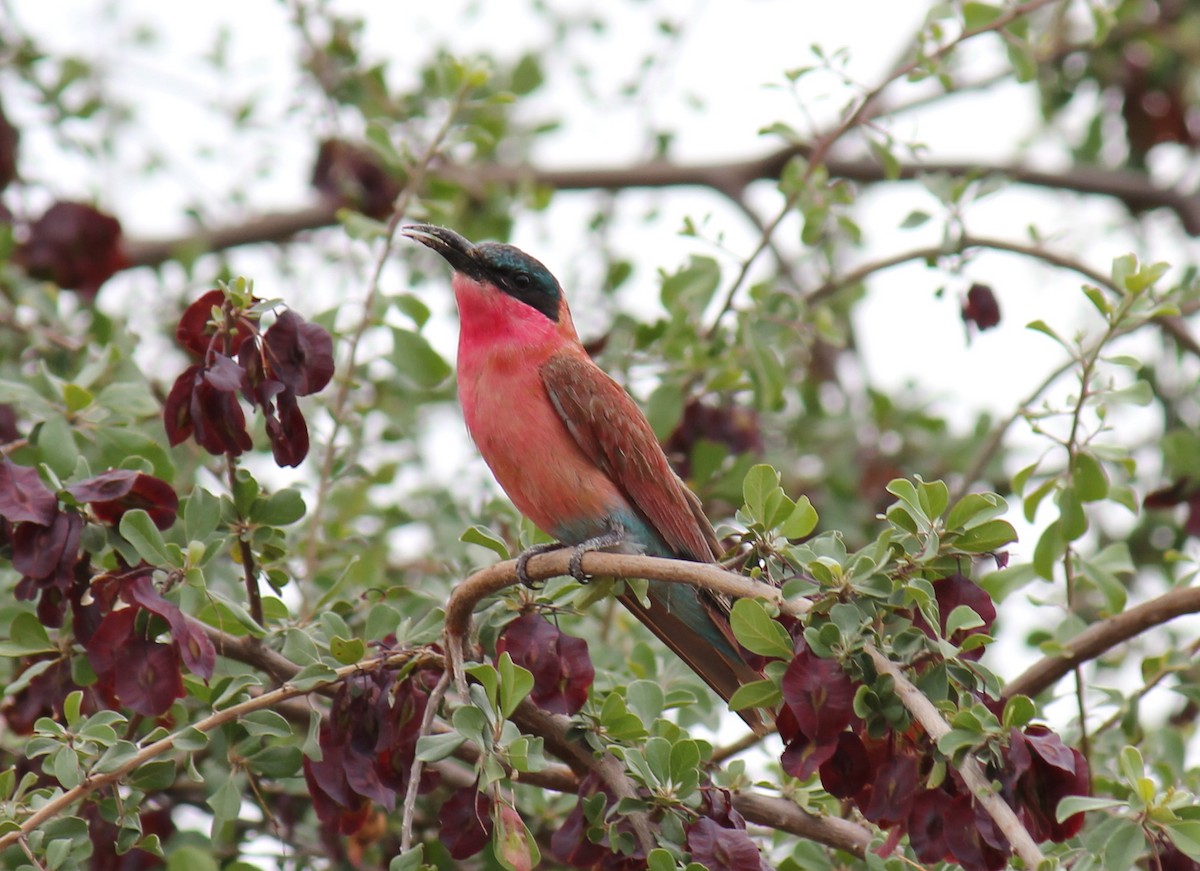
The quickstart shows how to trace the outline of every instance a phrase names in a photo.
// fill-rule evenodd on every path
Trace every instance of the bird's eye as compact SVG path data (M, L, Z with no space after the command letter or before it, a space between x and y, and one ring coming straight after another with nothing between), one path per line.
M528 273L520 272L514 275L512 279L513 285L517 288L523 290L529 289L532 283L532 278Z

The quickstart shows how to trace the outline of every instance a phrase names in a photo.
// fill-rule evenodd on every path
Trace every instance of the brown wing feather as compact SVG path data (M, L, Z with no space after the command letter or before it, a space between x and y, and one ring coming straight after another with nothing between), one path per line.
M579 446L620 488L676 555L698 561L713 562L721 555L718 540L697 499L672 470L643 412L619 385L586 357L562 353L547 360L540 369L542 380L556 409Z

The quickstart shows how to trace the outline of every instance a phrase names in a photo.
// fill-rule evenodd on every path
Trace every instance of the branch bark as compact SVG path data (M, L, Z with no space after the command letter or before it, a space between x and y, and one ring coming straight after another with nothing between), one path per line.
M794 144L758 157L722 163L682 164L658 160L623 167L546 169L529 165L466 167L446 164L435 171L443 178L478 192L490 186L542 186L562 190L621 190L635 188L705 187L738 202L748 185L761 180L777 180L790 160L812 156L813 147ZM924 175L980 176L1001 175L1018 184L1114 198L1134 212L1162 208L1174 211L1189 236L1200 236L1200 192L1155 184L1146 173L1086 167L1051 173L1019 165L985 165L957 162L900 163L898 180L912 180ZM173 238L130 240L125 245L129 265L156 267L171 260L190 259L201 253L263 243L286 243L300 234L337 224L338 205L321 201L289 211L256 216L236 225L201 229ZM870 159L826 157L824 164L831 176L867 184L890 182L883 166Z
M1034 696L1047 689L1081 663L1097 658L1110 649L1156 626L1186 614L1200 612L1200 588L1190 587L1175 590L1090 626L1066 644L1065 652L1043 658L1005 686L1004 698L1020 694Z

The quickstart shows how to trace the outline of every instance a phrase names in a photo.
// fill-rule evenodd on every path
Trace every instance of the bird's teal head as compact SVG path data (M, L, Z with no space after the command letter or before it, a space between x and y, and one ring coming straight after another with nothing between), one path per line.
M514 246L495 242L472 243L454 231L433 225L409 225L400 230L403 234L420 242L440 254L455 270L478 282L490 285L536 310L552 321L559 322L562 306L562 290L556 279L542 263Z

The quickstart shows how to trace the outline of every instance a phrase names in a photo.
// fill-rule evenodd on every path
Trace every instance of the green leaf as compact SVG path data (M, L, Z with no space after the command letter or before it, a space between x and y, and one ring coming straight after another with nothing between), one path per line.
M946 627L945 634L947 638L952 637L957 631L968 630L984 626L984 622L976 612L967 605L957 605L946 619Z
M962 7L963 22L965 30L976 30L988 26L1002 14L1003 9L994 5L980 2L965 2Z
M907 215L899 225L901 229L912 229L921 226L931 219L930 213L919 210L914 210Z
M36 430L36 445L38 449L39 459L52 469L60 478L66 478L71 475L80 456L71 425L62 415L55 414L47 418Z
M419 844L414 847L395 856L389 864L388 871L422 871L427 867L433 867L424 865L423 845Z
M424 762L435 762L450 757L467 739L467 737L455 731L436 734L426 735L419 738L417 745L416 758Z
M466 673L476 679L484 689L487 698L492 708L497 710L499 703L499 687L500 679L495 667L485 663L481 663L465 668Z
M240 725L251 735L260 737L264 736L275 737L291 737L293 733L292 726L284 717L272 710L264 709L247 714L239 720Z
M661 301L669 313L697 319L703 314L720 284L721 274L719 263L714 258L707 256L692 256L683 268L672 274L662 276Z
M762 603L753 599L738 599L731 610L730 621L733 632L738 641L751 652L783 659L790 659L793 654L793 644L786 630L770 616Z
M360 638L346 639L335 635L330 641L329 647L331 655L340 663L344 665L351 665L358 662L366 655L366 645Z
M200 487L195 487L187 498L183 507L184 535L190 541L203 541L216 530L220 522L220 500L210 492Z
M315 662L299 670L286 684L302 691L312 690L321 685L335 681L337 677L335 670L321 662Z
M465 543L477 545L492 550L502 559L508 559L510 555L509 549L504 541L485 527L476 524L462 533L459 540Z
M249 518L256 523L271 526L285 526L296 522L304 517L306 509L304 501L299 491L293 488L287 488L273 494L265 500L257 500L252 510Z
M986 553L995 551L1007 544L1016 541L1017 535L1013 526L1007 521L998 519L989 521L968 530L953 541L954 546L962 550L974 553Z
M677 427L683 415L685 399L682 385L672 382L662 382L651 394L645 406L645 414L657 438L661 441L665 441Z
M1061 823L1077 813L1114 808L1124 807L1125 803L1117 799L1074 795L1067 795L1060 800L1056 810L1056 820Z
M772 680L764 679L744 684L735 691L729 701L728 705L730 710L737 711L754 707L776 707L783 699L779 688Z
M1007 700L1003 709L1002 722L1006 728L1019 728L1028 724L1036 715L1036 707L1030 698L1023 695L1014 695Z
M1065 553L1066 544L1061 533L1059 521L1056 520L1047 526L1040 537L1035 547L1032 561L1034 568L1041 577L1047 580L1054 580L1054 567Z
M1079 498L1084 503L1102 500L1108 495L1109 487L1109 479L1101 463L1091 454L1085 451L1080 451L1075 454L1071 467L1072 483Z
M205 850L193 845L185 844L171 850L167 858L167 871L219 871L220 866L210 850Z
M498 670L500 681L499 691L500 713L506 719L510 716L523 699L531 692L534 686L534 678L530 671L513 663L510 655L506 652L499 657Z
M806 537L814 530L819 520L818 515L807 496L801 496L794 506L787 518L777 525L776 530L782 537L790 539L797 539Z
M646 680L635 680L629 684L626 690L626 702L629 709L641 719L642 723L648 727L661 715L665 705L665 695L661 686L657 682Z
M1106 842L1103 852L1103 866L1106 871L1127 871L1146 851L1146 837L1141 824L1133 819L1121 818L1118 825Z
M780 474L772 466L765 464L759 464L752 467L747 473L743 481L743 497L746 510L750 517L760 522L765 522L768 496L779 487Z
M172 565L162 534L154 524L147 512L142 509L132 509L123 514L118 527L120 535L134 547L142 558L153 565L160 566L168 566Z
M972 529L1004 513L1007 509L1007 504L1004 499L993 493L984 494L972 493L963 497L951 509L946 519L946 527L949 532L961 529ZM1014 489L1016 489L1015 478L1014 479Z
M32 612L19 612L10 624L8 640L0 642L0 656L18 657L48 652L57 650L57 645L51 642L41 622ZM9 693L16 692L10 688Z
M443 383L452 373L451 367L429 344L423 335L410 330L399 328L393 328L393 346L391 361L399 373L418 387L432 389Z
M1174 846L1194 861L1200 861L1200 820L1185 820L1178 822L1166 824L1163 828Z

